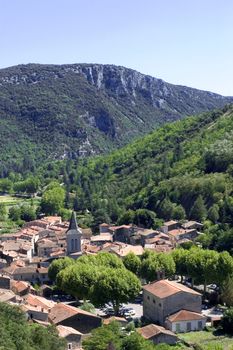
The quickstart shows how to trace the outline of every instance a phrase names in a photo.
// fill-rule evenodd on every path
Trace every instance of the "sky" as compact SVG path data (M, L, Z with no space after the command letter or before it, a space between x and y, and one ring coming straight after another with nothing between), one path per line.
M0 68L8 67L13 65L31 63L65 64L72 63L97 63L121 65L164 80L171 83L184 85L233 96L233 0L228 0L0 0Z

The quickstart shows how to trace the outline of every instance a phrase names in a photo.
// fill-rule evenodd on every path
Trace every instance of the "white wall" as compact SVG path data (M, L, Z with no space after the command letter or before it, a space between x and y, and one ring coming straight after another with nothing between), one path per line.
M191 330L188 331L196 331L200 330L198 326L198 323L199 321L202 322L202 330L205 326L206 322L206 320L194 320L192 321L184 321L174 322L172 323L168 321L167 324L168 328L175 333L177 333L188 332L187 327L187 323L191 322ZM176 323L180 325L180 331L177 331Z

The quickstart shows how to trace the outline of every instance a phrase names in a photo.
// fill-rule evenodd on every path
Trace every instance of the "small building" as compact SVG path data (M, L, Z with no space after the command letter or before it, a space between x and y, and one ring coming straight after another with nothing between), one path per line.
M30 284L26 282L22 281L12 281L11 284L11 290L16 294L20 296L23 296L29 293L30 291Z
M28 318L28 319L32 320L36 320L46 322L48 321L48 310L47 310L40 306L33 306L29 304L24 305L24 303L21 307L22 311L23 311L27 314Z
M7 275L1 274L0 277L0 288L3 289L8 289L9 291L10 287L10 284L11 280L9 276Z
M77 350L81 349L82 339L83 334L78 331L75 329L74 328L60 325L59 324L56 328L60 337L65 338L67 342L67 350Z
M85 334L90 332L94 329L101 326L102 322L101 318L91 313L75 307L62 303L57 303L50 311L49 316L49 320L52 324L57 325L61 325L65 326L72 327L80 332Z
M199 231L201 231L203 227L203 224L195 221L187 221L183 223L182 224L181 226L185 229L195 229Z
M204 316L200 313L193 312L186 310L181 310L176 313L167 317L166 322L166 327L173 332L177 333L193 331L199 331L203 330L206 324L206 317Z
M110 225L106 223L103 223L99 225L99 230L100 234L104 234L109 232L109 229Z
M134 235L136 230L138 228L132 225L122 225L120 226L113 226L109 227L109 231L112 235L113 237L113 241L116 241L124 243L130 243L130 237Z
M187 229L180 228L176 229L169 231L169 236L173 238L177 241L184 240L182 239L187 239L194 240L198 235L197 230L195 229Z
M177 340L177 336L172 332L171 331L166 329L163 327L154 324L150 324L146 326L138 329L137 328L138 333L142 335L143 337L144 338L151 341L155 344L165 343L171 345L172 345L176 344Z
M1 290L0 291L0 302L16 302L16 296L12 291L4 289L3 289Z
M194 312L199 313L201 312L202 297L200 293L179 283L173 281L165 280L159 280L161 281L154 282L143 287L143 316L147 319L151 321L160 325L164 325L167 317L183 309Z
M167 234L170 231L176 229L180 226L178 222L179 221L171 220L170 221L164 222L163 226L160 227L160 229L163 233Z
M96 245L98 246L102 245L107 242L112 242L113 240L113 238L111 234L109 233L103 233L99 235L95 235L91 236L90 241L91 243Z

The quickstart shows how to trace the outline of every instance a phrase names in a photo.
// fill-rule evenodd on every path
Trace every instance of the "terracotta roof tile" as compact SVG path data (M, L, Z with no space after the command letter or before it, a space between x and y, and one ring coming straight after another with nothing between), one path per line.
M163 327L153 324L151 324L144 327L140 328L137 330L145 339L149 339L155 336L160 334L164 334L174 336L176 337L176 335L172 332L168 330L167 330Z
M99 317L91 313L75 307L61 303L58 303L52 308L49 314L49 318L50 320L53 324L57 324L61 322L66 319L78 314L82 314L87 315L93 317Z
M206 319L206 317L199 313L193 312L186 310L180 310L180 311L168 317L168 320L171 322L184 321L201 320Z
M173 282L175 281L164 280L160 280L147 285L143 287L143 289L157 296L162 299L180 292L184 292L193 294L197 295L201 295L201 294L192 289L185 286L179 283Z

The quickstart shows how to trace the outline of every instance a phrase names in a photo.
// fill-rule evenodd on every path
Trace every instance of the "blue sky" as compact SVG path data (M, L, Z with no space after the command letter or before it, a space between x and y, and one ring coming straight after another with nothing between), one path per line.
M233 96L233 0L108 0L0 0L0 43L1 47L0 62L0 68L23 63L52 63L56 64L69 63L108 63L125 66L153 76L161 78L172 83L185 85Z

